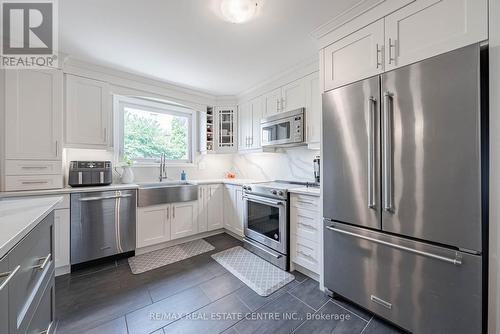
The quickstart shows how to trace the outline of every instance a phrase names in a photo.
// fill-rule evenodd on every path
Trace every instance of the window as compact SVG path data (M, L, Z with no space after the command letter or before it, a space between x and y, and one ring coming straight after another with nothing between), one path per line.
M119 125L120 157L126 157L138 164L146 164L157 163L161 155L165 154L168 163L174 164L193 163L193 157L193 111L185 107L138 99L122 98L119 102Z

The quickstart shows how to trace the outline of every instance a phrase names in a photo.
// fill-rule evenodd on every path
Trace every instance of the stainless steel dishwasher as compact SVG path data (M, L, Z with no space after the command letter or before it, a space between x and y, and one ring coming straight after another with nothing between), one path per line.
M72 265L134 250L136 243L136 190L123 190L119 191L92 192L71 194L71 261Z

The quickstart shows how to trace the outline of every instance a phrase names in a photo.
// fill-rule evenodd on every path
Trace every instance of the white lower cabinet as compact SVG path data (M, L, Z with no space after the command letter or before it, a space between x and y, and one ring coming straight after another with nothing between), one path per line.
M291 194L290 222L291 232L290 239L291 261L296 264L317 274L319 273L321 264L320 262L321 256L321 237L320 233L321 225L319 197Z
M244 235L243 225L244 223L244 205L243 194L241 186L230 185L226 185L224 193L224 228L232 232L237 235L242 236Z
M209 231L221 228L223 228L223 189L224 189L222 184L216 184L208 186L207 211L208 220L207 223L207 230Z
M198 233L197 219L198 211L198 205L197 201L166 204L138 208L137 225L137 248L141 248L158 244L172 240L189 236Z
M55 264L56 272L58 268L64 268L69 269L70 263L70 210L69 208L54 210L55 241ZM63 273L65 273L69 270L67 270Z
M197 201L189 202L177 203L171 204L171 217L170 221L171 233L171 240L186 237L197 233L197 223L196 219L197 213Z
M137 248L140 248L157 244L171 240L170 215L170 205L154 205L156 206L143 207L139 207L137 211L137 229L136 233L137 237Z

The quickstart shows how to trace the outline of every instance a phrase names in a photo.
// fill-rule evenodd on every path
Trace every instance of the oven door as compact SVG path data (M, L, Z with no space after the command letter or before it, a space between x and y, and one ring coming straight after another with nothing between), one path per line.
M287 218L286 201L245 194L244 217L244 232L245 236L267 246L272 249L283 254L287 254L287 246L288 242L287 237Z
M290 118L281 119L269 122L261 123L261 146L266 146L283 145L295 143L295 137L293 132L293 128L295 119L294 117L288 117Z

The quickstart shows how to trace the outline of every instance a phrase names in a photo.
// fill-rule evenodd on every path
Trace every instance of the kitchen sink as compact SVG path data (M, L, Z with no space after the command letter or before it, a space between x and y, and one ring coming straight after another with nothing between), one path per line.
M139 184L138 195L138 206L142 207L162 204L195 201L198 197L198 186L190 184L185 181L162 181L164 182L148 183Z

